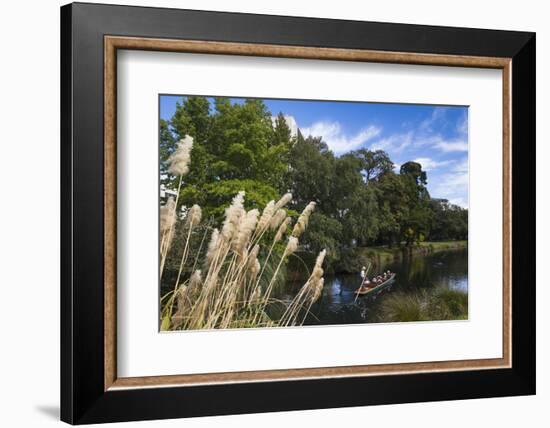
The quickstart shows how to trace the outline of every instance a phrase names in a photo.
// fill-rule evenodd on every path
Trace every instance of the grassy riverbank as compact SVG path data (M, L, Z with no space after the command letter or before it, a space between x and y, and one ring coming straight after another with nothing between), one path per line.
M336 273L358 273L362 266L371 265L371 272L381 270L387 265L411 255L425 255L445 251L463 250L468 248L467 241L426 241L413 246L407 247L403 246L397 247L377 246L365 248L355 248L352 253L344 256L345 258L327 266L326 272L331 274ZM310 266L315 260L315 255L307 252L298 252L289 261L286 272L287 274L287 279L295 281L306 279L309 273L304 267Z
M443 288L437 288L433 290L423 290L412 293L395 293L386 297L382 303L380 319L381 322L400 322L419 321L442 320L463 320L468 318L468 294L462 291Z
M432 254L442 251L465 250L469 244L465 241L432 241L422 242L413 246L407 247L389 247L385 246L362 248L358 249L358 257L362 260L363 264L371 263L373 268L378 268L394 261L402 259L405 255L426 254Z

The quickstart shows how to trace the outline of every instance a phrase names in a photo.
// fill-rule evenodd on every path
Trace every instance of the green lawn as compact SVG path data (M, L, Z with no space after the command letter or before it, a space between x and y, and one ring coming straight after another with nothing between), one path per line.
M380 265L390 262L403 256L406 251L413 253L429 254L441 251L457 250L466 249L468 245L466 241L425 241L410 247L398 247L376 246L359 249L359 254L365 258L368 259L376 265Z
M420 247L427 247L434 251L439 251L457 249L463 249L467 248L467 241L439 241L431 242L422 242L417 245Z

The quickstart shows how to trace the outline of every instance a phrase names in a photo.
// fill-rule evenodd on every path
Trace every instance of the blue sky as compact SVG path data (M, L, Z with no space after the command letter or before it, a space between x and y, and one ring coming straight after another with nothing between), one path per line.
M283 112L291 128L299 128L303 135L321 136L335 154L340 155L360 148L381 149L387 152L398 170L401 164L410 160L419 162L428 175L428 189L432 197L443 198L463 207L468 207L468 108L461 106L442 106L372 103L288 100L269 99L264 101L273 115ZM181 101L183 97L162 95L160 101L160 117L168 120L174 113L177 101ZM233 102L242 102L242 99L233 98Z

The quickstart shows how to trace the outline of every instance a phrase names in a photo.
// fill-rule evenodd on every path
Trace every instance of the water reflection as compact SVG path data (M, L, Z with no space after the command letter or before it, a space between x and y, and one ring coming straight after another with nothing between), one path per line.
M397 273L396 279L392 285L376 296L356 298L355 291L361 282L360 274L347 274L325 275L325 284L322 297L312 308L311 313L306 320L305 325L364 323L379 321L378 314L380 303L387 295L395 290L403 292L415 292L421 289L427 289L435 287L444 287L468 292L468 259L467 250L461 250L436 253L431 255L421 255L407 256L402 261L393 262L381 267L378 271L390 270ZM291 298L303 284L299 282L288 282L282 293L284 298ZM370 271L371 274L380 273Z

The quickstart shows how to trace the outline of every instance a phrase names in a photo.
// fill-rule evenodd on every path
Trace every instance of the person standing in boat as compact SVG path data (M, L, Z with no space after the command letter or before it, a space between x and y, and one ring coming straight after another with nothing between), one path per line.
M360 285L360 290L368 289L370 282L368 278L367 276L366 278L366 268L364 265L360 273L362 280L361 287Z

